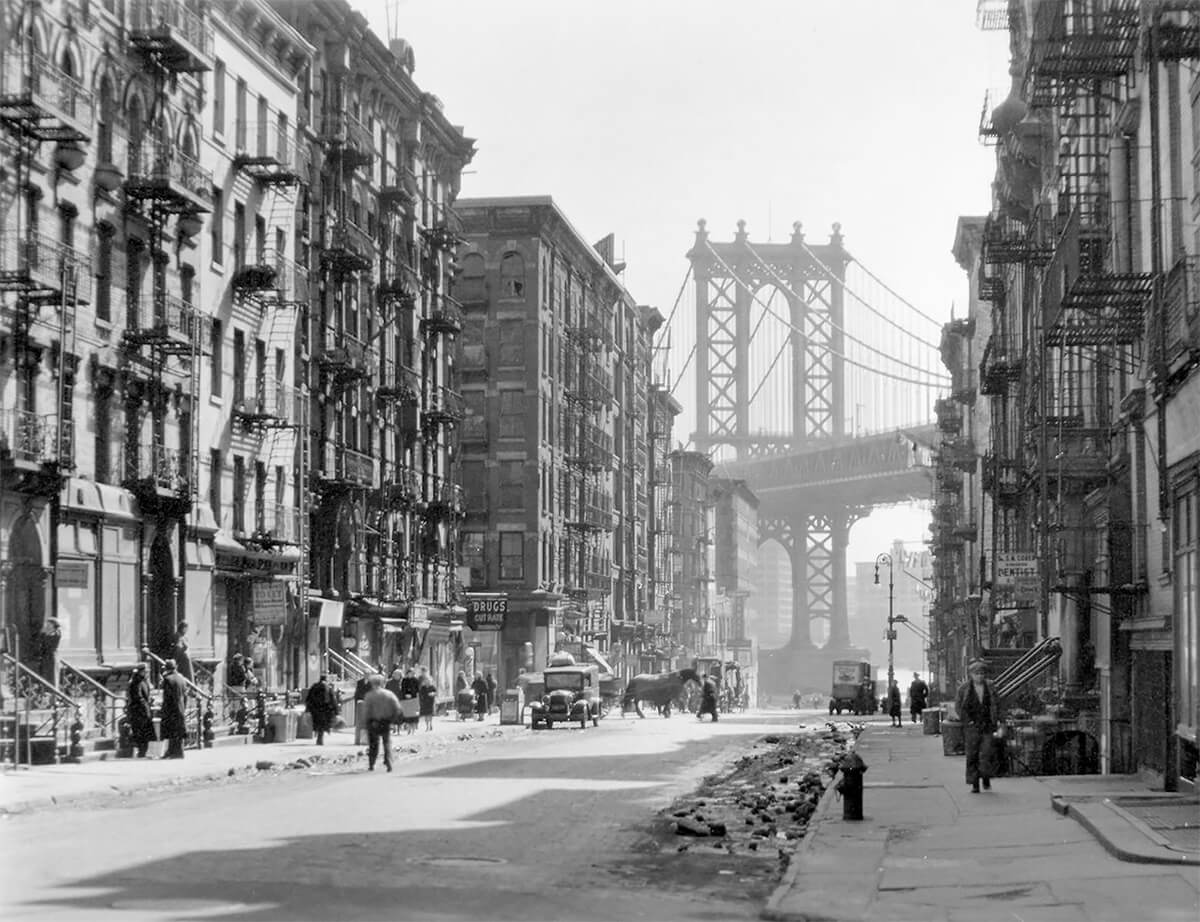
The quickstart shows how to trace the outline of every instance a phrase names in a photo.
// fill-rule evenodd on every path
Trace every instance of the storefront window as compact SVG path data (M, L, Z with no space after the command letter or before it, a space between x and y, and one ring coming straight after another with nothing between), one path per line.
M1194 477L1177 486L1172 510L1173 582L1179 690L1178 712L1181 729L1194 743L1200 723L1200 673L1197 648L1200 644L1200 524L1197 520L1200 509L1200 490Z

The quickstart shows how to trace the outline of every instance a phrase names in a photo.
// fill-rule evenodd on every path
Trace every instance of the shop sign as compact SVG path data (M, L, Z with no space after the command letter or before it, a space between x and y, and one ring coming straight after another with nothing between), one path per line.
M286 598L287 588L285 583L276 581L255 581L252 585L253 619L256 625L280 625L286 623Z
M507 595L503 593L478 593L474 594L466 594L466 624L472 631L499 631L503 629L508 609Z
M995 584L998 589L1009 591L1013 600L1017 602L1033 602L1039 597L1040 577L1038 554L1031 552L998 552Z
M89 566L86 562L64 561L56 562L55 577L57 589L87 589L89 585Z

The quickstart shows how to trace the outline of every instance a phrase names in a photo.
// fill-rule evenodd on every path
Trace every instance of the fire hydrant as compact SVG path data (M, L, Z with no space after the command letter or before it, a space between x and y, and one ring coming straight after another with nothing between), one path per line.
M842 759L840 766L842 777L835 788L843 798L843 820L863 820L863 775L868 768L857 753L851 752Z

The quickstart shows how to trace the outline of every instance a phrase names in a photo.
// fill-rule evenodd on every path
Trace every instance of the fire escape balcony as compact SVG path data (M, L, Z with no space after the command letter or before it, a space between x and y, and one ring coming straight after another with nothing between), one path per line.
M940 451L940 461L968 474L974 473L976 469L977 459L974 442L970 438L959 436L942 440Z
M613 526L612 500L606 493L592 492L581 502L575 502L566 516L566 526L569 531L585 534L612 530Z
M941 398L935 402L935 412L938 430L949 435L957 435L962 431L963 416L961 406L958 402L947 398Z
M980 265L977 277L977 295L980 300L989 302L994 305L1003 303L1006 296L1006 285L1004 279L1001 275L988 272L987 267Z
M423 500L423 493L420 474L411 468L391 466L385 477L381 491L381 498L389 508L410 508Z
M938 466L936 470L935 480L940 493L947 496L957 496L961 490L964 477L963 472L954 467Z
M297 183L301 178L299 165L294 144L283 124L264 122L241 122L236 127L236 133L239 140L232 162L234 169L242 171L264 185L289 185Z
M1114 0L1106 5L1080 3L1076 0L1043 0L1034 8L1032 42L1025 79L1025 98L1033 108L1055 105L1080 86L1100 80L1115 80L1125 75L1133 65L1138 48L1140 17L1138 0Z
M369 352L361 342L326 328L324 340L318 355L318 363L325 374L329 375L335 387L341 388L369 376Z
M464 513L464 495L462 487L448 478L436 475L429 475L430 487L428 504L426 510L426 516L430 518L454 518L460 516Z
M1158 26L1157 45L1157 56L1160 61L1176 61L1195 60L1200 57L1200 22L1193 11L1186 20L1181 21L1164 18Z
M17 293L32 300L52 302L61 300L64 296L78 303L88 303L91 298L92 271L90 258L83 252L54 240L47 235L39 233L20 235L13 230L0 230L0 291Z
M596 473L611 470L613 465L613 455L610 439L608 446L594 439L586 439L568 449L564 463L573 468L591 473Z
M1172 374L1200 359L1200 258L1189 255L1179 259L1167 275L1163 288L1163 306L1165 329L1166 364ZM1157 356L1162 346L1154 341L1150 346L1153 354Z
M984 493L990 494L998 505L1009 507L1014 506L1021 497L1021 474L1019 466L1015 460L998 456L991 451L984 454L982 470L981 487Z
M69 437L70 427L63 427L63 445L58 444L58 417L54 414L40 414L30 411L11 409L0 409L0 481L6 489L50 497L58 492L61 472L73 467L73 445Z
M310 301L309 275L307 267L284 257L276 255L272 260L272 265L275 272L275 281L270 291L266 293L266 300L271 301L275 300L287 304L309 305Z
M210 70L213 57L213 30L202 16L193 11L189 4L175 0L132 0L129 9L129 41L136 49L153 58L171 72L197 72Z
M431 386L427 394L424 408L421 418L422 429L428 433L442 426L453 427L462 419L465 413L464 399L460 393L445 386Z
M977 28L983 31L1009 31L1009 0L977 0L976 22Z
M264 251L254 255L254 259L245 259L233 269L232 285L235 292L261 298L268 292L275 292L281 281L280 256L273 251Z
M134 494L143 512L179 517L190 512L193 484L192 459L182 450L152 443L138 446L125 454L122 486Z
M211 211L213 179L211 172L203 168L195 158L184 153L172 144L155 140L148 140L139 145L131 145L129 152L129 173L125 185L126 193L131 199L151 202L155 206L168 213L187 214Z
M323 266L337 272L365 271L371 268L374 258L374 242L368 232L347 218L327 225L324 244L320 251L321 261Z
M419 191L416 176L412 169L404 168L394 169L390 181L384 183L380 189L380 197L382 209L397 208L406 208L415 204L419 196Z
M1010 386L1021 378L1023 363L1019 352L1010 338L1000 332L993 332L986 343L980 365L980 392L986 395L1002 396L1007 394Z
M1085 424L1082 415L1049 416L1044 424L1046 439L1046 458L1039 457L1037 443L1031 445L1027 453L1026 470L1039 476L1043 468L1049 480L1056 483L1097 484L1107 479L1110 454L1110 433L1106 428ZM1040 440L1043 427L1034 425L1029 434L1036 440Z
M297 395L294 389L280 384L269 385L264 381L258 385L256 394L241 401L234 408L234 416L245 431L258 431L275 428L287 428L297 424Z
M348 448L340 443L328 442L324 447L322 469L318 474L323 487L328 490L371 489L376 488L375 461L370 456L356 450Z
M1053 253L1053 222L1036 211L1028 223L1002 214L990 214L985 222L981 243L981 262L986 265L995 266L1025 264L1041 266L1049 261Z
M148 296L128 295L126 300L127 308L127 320L124 338L125 345L136 348L145 345L169 354L184 355L191 353L196 346L199 333L199 316L194 306L178 296L165 293L158 293Z
M565 329L566 337L580 348L590 351L595 351L611 348L613 343L611 325L597 314L589 313L579 318L577 323L567 325Z
M448 335L455 335L461 332L463 324L463 317L461 307L452 299L445 295L439 295L430 309L428 316L422 317L420 322L422 331L431 334L444 333Z
M84 85L39 53L30 56L11 49L7 54L0 75L0 121L14 125L22 134L40 141L67 144L81 144L88 142L94 119L94 96Z
M374 157L374 143L370 130L359 120L345 111L328 111L322 122L321 140L332 154L340 154L344 168L351 169L370 164Z
M435 251L439 250L452 253L462 241L453 226L453 222L440 222L421 229L421 234L431 249Z
M420 399L421 385L420 375L416 370L389 359L382 363L380 378L375 391L376 398L382 401L393 401L408 405L417 405Z

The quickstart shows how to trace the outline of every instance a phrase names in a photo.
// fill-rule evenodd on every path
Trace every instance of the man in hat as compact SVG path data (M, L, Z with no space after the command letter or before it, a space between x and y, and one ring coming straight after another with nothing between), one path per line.
M973 660L968 667L968 681L962 684L956 693L956 710L963 727L966 762L966 781L971 787L971 793L979 793L981 783L984 790L990 790L994 766L993 748L995 735L998 729L998 702L994 689L986 677L986 664L980 660Z
M919 673L914 673L912 682L909 687L909 702L911 719L913 723L920 722L928 700L928 686L921 678Z
M147 754L149 743L158 740L153 718L150 684L145 663L137 663L133 668L127 693L125 717L128 723L130 738L135 753L138 758L144 758Z
M312 723L317 745L323 745L325 732L331 731L339 710L336 691L328 682L328 674L321 674L318 681L308 689L305 699L305 708L312 718Z
M186 712L187 684L179 673L174 659L168 659L163 662L162 697L160 716L160 723L162 735L167 742L167 751L162 758L169 759L184 759L184 742L186 738Z

